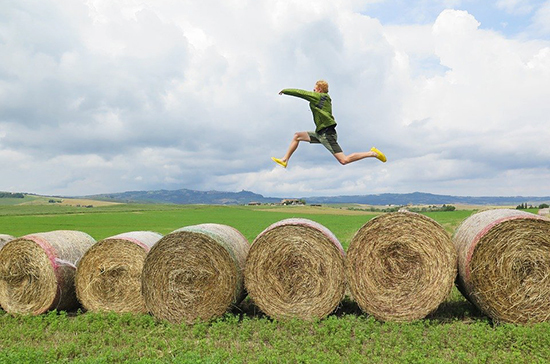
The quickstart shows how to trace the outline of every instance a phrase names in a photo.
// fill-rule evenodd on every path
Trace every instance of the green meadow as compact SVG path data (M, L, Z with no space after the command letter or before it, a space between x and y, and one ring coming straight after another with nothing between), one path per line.
M52 312L38 316L12 316L0 310L0 363L514 363L546 363L550 361L550 322L525 326L493 323L466 300L454 289L450 297L430 317L410 323L388 323L380 322L362 312L352 300L346 298L335 312L324 319L313 322L294 320L284 322L272 320L261 313L248 299L223 317L211 322L198 322L193 325L177 325L157 320L149 315L73 312ZM205 223L218 223L230 225L242 232L250 242L269 225L285 218L300 217L311 219L327 227L335 234L346 250L356 230L377 214L350 210L345 207L290 207L139 205L125 204L88 208L54 204L30 204L26 205L0 204L0 233L17 236L60 229L79 230L89 234L98 240L123 232L147 230L165 234L184 226ZM474 210L452 211L425 213L436 220L450 233Z

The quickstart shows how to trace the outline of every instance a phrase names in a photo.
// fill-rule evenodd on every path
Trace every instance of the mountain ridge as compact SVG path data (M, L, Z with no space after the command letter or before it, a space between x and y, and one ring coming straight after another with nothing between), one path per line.
M535 196L462 196L442 195L420 192L398 194L391 193L359 195L324 196L302 197L291 197L304 200L309 204L323 204L352 203L372 205L432 205L453 204L480 205L514 205L525 203L536 205L550 202L550 196L539 197ZM185 204L215 204L226 205L247 204L251 202L270 203L279 203L283 198L279 197L268 197L249 191L244 190L237 192L215 191L217 190L203 191L186 189L172 190L162 190L148 191L132 191L82 196L86 198L117 202L138 203L162 203Z

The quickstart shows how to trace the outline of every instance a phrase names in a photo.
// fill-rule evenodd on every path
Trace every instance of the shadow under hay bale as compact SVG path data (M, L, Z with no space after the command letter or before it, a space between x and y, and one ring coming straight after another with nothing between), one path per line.
M142 291L146 307L155 317L175 323L192 323L198 319L207 320L221 316L244 298L243 270L249 248L248 241L240 232L229 226L218 224L200 224L179 229L165 236L154 245L145 259L142 277Z
M282 220L270 226L256 237L251 247L245 269L245 284L250 298L266 314L275 319L287 319L296 318L311 320L324 317L335 310L344 297L345 288L344 259L345 253L337 238L325 227L311 220L294 218Z
M381 215L372 219L362 226L352 239L347 253L346 274L351 293L362 310L382 321L390 321L405 322L423 318L435 310L450 295L457 273L457 254L450 237L440 225L432 219L421 214L406 212L397 212Z
M9 241L0 251L0 304L6 312L40 314L52 309L67 310L78 307L74 285L74 279L77 262L83 255L96 241L88 234L78 231L59 230L50 232L31 234Z
M85 309L92 311L109 311L121 313L131 312L138 313L147 313L141 291L141 278L144 261L147 254L153 245L163 237L159 233L147 231L136 231L116 235L97 242L86 252L78 264L75 281L77 297Z
M459 287L464 295L482 311L495 321L518 323L532 323L550 320L550 219L518 210L498 209L480 212L469 217L457 228L453 237L453 241L457 249L459 258Z
M0 234L0 249L8 242L15 239L16 238L10 235L4 234Z

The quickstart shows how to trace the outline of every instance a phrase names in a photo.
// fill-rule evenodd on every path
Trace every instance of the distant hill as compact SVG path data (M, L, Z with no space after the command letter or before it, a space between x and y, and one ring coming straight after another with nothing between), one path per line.
M436 205L449 204L490 205L518 205L522 203L526 203L538 206L543 203L550 203L550 196L544 197L526 197L522 196L506 197L482 197L439 195L427 193L416 192L405 194L396 194L390 193L371 195L361 195L314 197L294 197L304 199L309 204L353 203L373 205L427 205L432 204ZM216 204L227 205L246 204L250 202L271 203L281 202L281 198L270 197L244 190L239 192L207 191L201 191L185 189L177 190L135 191L85 196L84 198L115 202L152 203L195 204Z
M521 196L506 197L500 196L486 196L484 197L464 196L439 195L427 193L415 192L406 194L397 194L389 193L373 195L338 196L326 197L312 197L305 199L309 203L353 203L373 205L427 205L432 204L437 205L450 204L487 205L495 205L499 206L512 205L518 205L522 203L537 205L550 202L550 196L543 197Z
M135 191L85 196L86 198L106 201L138 203L162 203L185 204L215 204L228 205L247 204L252 201L264 203L272 203L281 202L280 198L267 198L259 194L244 190L240 192L202 191L184 189L178 190Z

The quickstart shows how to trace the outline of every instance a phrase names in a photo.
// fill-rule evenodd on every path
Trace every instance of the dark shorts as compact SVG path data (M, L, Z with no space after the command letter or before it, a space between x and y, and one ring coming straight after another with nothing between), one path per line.
M337 133L334 127L330 128L323 129L318 132L313 131L309 131L308 134L310 138L310 143L319 143L326 147L332 154L343 152L341 148L337 142Z

